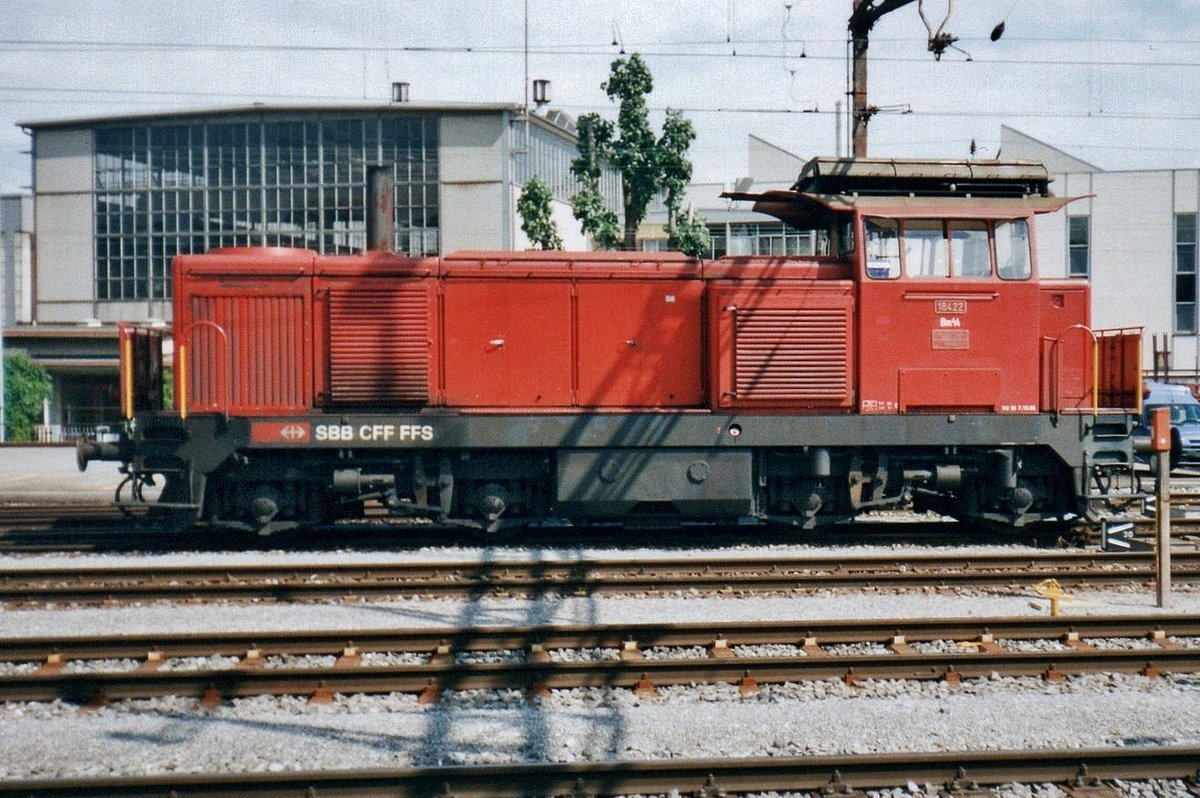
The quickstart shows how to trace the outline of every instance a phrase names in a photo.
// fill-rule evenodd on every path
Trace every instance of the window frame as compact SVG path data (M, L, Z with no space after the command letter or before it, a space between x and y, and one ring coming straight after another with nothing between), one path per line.
M395 249L415 256L436 255L440 250L438 155L439 123L437 116L373 114L233 121L218 117L190 122L105 126L96 129L92 168L93 262L93 295L99 302L170 301L173 255L197 253L224 246L296 246L328 254L358 252L365 244L365 162L375 161L395 164Z
M1174 218L1174 235L1175 253L1173 269L1173 331L1177 334L1196 334L1200 329L1197 317L1198 300L1197 293L1198 288L1197 281L1200 264L1198 260L1198 241L1200 230L1200 213L1175 213ZM1184 284L1190 288L1190 300L1181 301L1181 288ZM1181 323L1181 309L1186 309L1190 319L1190 324ZM1187 225L1181 224L1186 220ZM1190 227L1190 232L1185 228Z
M1001 280L1008 282L1032 281L1034 275L1031 225L1026 217L988 219L972 218L953 219L920 217L900 218L864 214L861 218L864 242L864 275L870 280L892 280L902 278L909 281L952 280L968 281ZM1024 231L1024 236L1010 236L1010 240L1024 240L1023 270L1014 274L1001 274L997 244L998 231L1019 224ZM924 260L933 257L937 272L932 274L911 273L914 263L906 239L923 242ZM987 272L964 273L963 255L970 250L977 259L981 244L985 245L987 257ZM878 232L886 229L894 231L894 237L885 240L895 241L896 254L887 254L872 258L872 253L880 239ZM969 248L963 245L971 238L973 242ZM986 241L979 237L979 233L986 234ZM928 247L929 241L934 243L934 250ZM936 233L940 228L940 241Z
M1091 273L1091 245L1092 235L1090 214L1068 214L1066 235L1067 247L1067 277L1072 278L1090 279ZM1076 238L1076 232L1081 232L1081 238ZM1083 266L1076 266L1081 259Z

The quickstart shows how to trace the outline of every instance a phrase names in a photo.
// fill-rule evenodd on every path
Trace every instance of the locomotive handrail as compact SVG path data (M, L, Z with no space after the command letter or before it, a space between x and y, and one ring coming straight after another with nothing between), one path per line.
M228 333L222 326L211 320L200 320L194 322L185 329L178 347L178 361L179 407L181 419L186 419L188 412L188 395L187 344L195 328L199 326L210 326L216 330L223 339L229 357L230 379L226 381L226 394L232 392L232 379L234 371ZM232 397L227 394L224 409L221 414L228 417L229 407L232 403Z
M1074 329L1082 330L1092 339L1092 356L1091 360L1092 378L1091 388L1093 417L1098 416L1100 392L1100 361L1101 339L1116 334L1122 336L1141 332L1141 327L1123 327L1095 330L1083 324L1075 324L1065 329L1059 337L1051 339L1051 390L1052 412L1057 413L1061 412L1060 401L1061 397L1060 386L1062 352L1059 345L1070 331ZM1142 394L1135 386L1132 390L1133 403L1139 416L1142 410ZM1140 379L1142 354L1140 344L1136 350L1136 373Z
M1061 413L1060 402L1060 386L1061 358L1062 354L1059 345L1069 332L1076 329L1082 330L1090 337L1092 344L1092 382L1091 389L1093 418L1098 417L1099 405L1099 341L1095 331L1086 325L1078 323L1066 328L1059 337L1053 339L1051 345L1052 360L1051 383L1051 393L1052 411L1056 414Z
M1000 295L997 291L978 290L974 291L947 290L945 291L905 291L902 296L906 300L917 300L960 299L968 301L990 301L998 299Z
M144 387L139 377L152 375L157 378L159 392L160 404L156 407L150 402L149 409L161 409L162 357L162 329L150 325L119 323L119 368L120 396L122 416L127 420L133 419L138 409L148 409L145 407L139 408L139 403L135 395ZM145 375L139 375L139 370L135 362L135 355L150 358L152 353L143 345L151 339L158 346L157 367L151 372L147 366Z
M134 384L132 363L133 353L132 339L126 335L121 342L122 350L120 355L126 366L121 376L122 383L121 388L122 413L126 421L134 416Z
M126 420L133 418L134 414L134 386L133 363L133 338L125 334L121 341L121 349L120 357L126 366L121 375L121 392L122 414Z

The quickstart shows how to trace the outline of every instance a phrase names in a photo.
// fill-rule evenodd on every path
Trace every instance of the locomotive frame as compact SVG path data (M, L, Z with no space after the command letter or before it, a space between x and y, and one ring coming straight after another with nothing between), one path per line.
M143 485L165 478L155 513L177 526L196 522L268 533L358 516L371 499L398 516L492 533L533 523L658 523L748 518L804 528L845 520L875 509L910 506L1010 528L1083 520L1112 476L1132 469L1131 435L1141 397L1140 329L1092 331L1086 282L1039 279L1032 219L1070 201L1049 195L1046 171L1036 164L818 159L809 163L791 191L727 195L810 231L826 251L806 258L732 257L703 262L668 253L459 253L432 260L377 253L325 257L306 250L238 249L175 259L175 407L162 406L164 332L132 324L121 327L121 376L127 423L116 443L80 443L79 460L118 460L131 485L127 502L143 503Z

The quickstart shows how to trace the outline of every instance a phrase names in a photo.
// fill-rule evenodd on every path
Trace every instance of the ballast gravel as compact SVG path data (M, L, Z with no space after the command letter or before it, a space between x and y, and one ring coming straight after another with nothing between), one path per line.
M864 680L855 687L836 680L760 686L759 693L743 696L736 685L660 686L654 696L607 688L561 691L531 700L521 691L446 691L435 705L421 704L413 694L337 695L329 704L309 703L305 697L246 697L203 710L192 697L118 702L87 710L63 702L0 704L0 780L198 772L256 772L524 761L575 762L617 759L771 756L914 751L1200 745L1200 676L1171 674L1155 679L1134 675L1094 675L1047 683L1038 678L992 677L966 680L955 689L939 681ZM302 604L150 605L114 608L8 609L0 614L0 636L89 635L99 628L115 633L183 632L562 624L636 624L650 619L695 622L848 618L908 618L1046 615L1049 605L1029 588L988 591L826 591L772 598L686 596L630 598L574 597L394 600ZM1153 594L1142 587L1080 591L1062 607L1065 615L1156 613ZM1182 797L1178 782L1146 782L1122 788L1132 798ZM1061 794L1051 785L1009 785L999 793L1007 798L1049 798ZM800 647L734 646L737 656L804 656ZM365 654L363 665L428 662L428 654ZM1171 611L1200 613L1200 593L1179 585ZM199 669L233 667L237 659L196 657L162 666ZM549 653L554 660L617 659L618 649ZM647 657L707 657L704 648L643 648ZM1060 650L1058 641L1003 641L1009 650ZM909 790L878 792L882 798L933 795L923 784ZM954 650L955 640L911 644L920 650ZM266 664L281 667L306 666L305 658L285 657ZM28 673L33 666L0 665L0 673ZM114 660L102 666L127 670L138 663ZM860 653L888 655L887 646L867 646ZM1088 639L1096 647L1137 644ZM544 553L546 559L579 555L565 551ZM1180 645L1200 647L1198 638L1179 638ZM72 668L96 668L98 663L69 663ZM331 664L333 657L320 657L307 664ZM444 551L429 559L455 559Z
M612 759L812 755L897 751L1195 744L1200 740L1200 685L1192 678L1084 677L1063 685L1008 679L978 680L956 690L932 684L868 680L855 689L836 681L765 686L756 696L744 697L731 685L660 688L653 698L622 690L555 691L548 698L531 701L520 691L447 692L437 705L421 705L410 695L339 696L329 705L310 704L300 697L239 699L212 710L199 710L189 698L120 702L86 713L65 704L12 704L0 711L3 724L0 778L87 776L122 773L291 770L534 761L570 762Z

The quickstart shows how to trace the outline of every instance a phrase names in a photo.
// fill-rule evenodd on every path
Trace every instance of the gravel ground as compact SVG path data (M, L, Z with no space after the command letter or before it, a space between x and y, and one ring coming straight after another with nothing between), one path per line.
M1007 544L947 546L916 546L905 544L840 546L776 543L767 545L717 545L693 548L631 547L548 548L516 545L499 547L475 546L431 546L395 551L290 551L286 550L140 554L135 557L125 554L64 553L60 554L12 554L5 557L5 568L66 567L73 565L135 564L148 566L195 565L258 565L266 562L295 564L299 566L326 563L332 560L344 563L439 562L572 561L583 559L630 560L649 558L686 558L690 552L707 553L732 559L767 556L828 558L840 552L848 556L906 556L912 554L951 554L965 556L990 554L1025 553L1032 555L1047 551L1020 544Z
M870 682L851 689L836 681L765 687L758 695L743 700L734 686L664 688L656 698L641 698L626 690L559 691L531 704L521 692L450 693L435 707L418 705L414 696L340 696L330 705L308 705L303 698L257 698L240 700L209 711L195 709L190 698L120 702L90 713L59 704L13 704L0 709L0 778L88 776L124 773L235 771L239 772L500 762L830 754L866 752L1200 744L1200 682L1194 678L1083 677L1061 685L1025 679L982 680L952 691L941 684Z
M898 751L1147 745L1200 745L1200 676L1178 675L1155 679L1133 676L1089 676L1058 683L996 677L965 682L955 690L939 682L866 681L855 689L836 681L764 686L759 694L744 699L733 686L670 687L647 699L624 690L560 691L531 703L519 692L447 693L436 706L419 705L413 695L338 696L331 705L310 705L302 698L255 698L230 702L212 710L197 709L192 698L118 702L92 712L59 703L0 705L0 779L175 772L240 772L524 761L570 762L596 759L820 754ZM562 623L639 623L651 618L687 621L852 618L902 618L1047 614L1047 603L1030 589L987 592L925 590L899 594L869 591L762 598L721 597L488 599L466 602L449 599L307 604L150 605L114 608L13 609L0 613L0 636L125 632L418 627ZM1152 592L1140 589L1077 592L1063 614L1157 613ZM1172 611L1200 612L1200 591L1181 589L1174 595ZM1171 784L1129 787L1127 794L1140 798L1179 794ZM1052 798L1053 788L1011 787L1007 798ZM471 551L428 550L429 559L465 559ZM676 649L653 652L670 657L703 655L702 651ZM171 667L210 667L211 660L199 659ZM885 798L925 794L918 790L880 793ZM616 656L605 650L575 655L600 658ZM281 555L311 562L318 555ZM21 564L62 558L22 558ZM81 563L110 558L68 558Z
M165 630L232 631L377 628L560 624L630 624L663 619L698 622L842 618L919 618L1047 615L1049 602L1029 589L1022 591L1002 590L990 593L976 591L924 589L905 593L820 591L805 595L758 598L691 596L624 598L598 597L550 597L534 600L511 598L488 598L467 602L451 599L405 599L375 602L282 604L268 603L177 605L158 603L113 607L67 607L50 610L8 609L0 614L0 636L91 635L98 629L141 634ZM1075 591L1073 601L1063 603L1063 615L1158 614L1153 594L1141 589ZM1173 597L1170 612L1200 613L1200 590L1179 588Z

